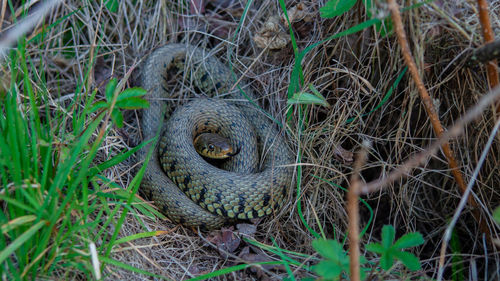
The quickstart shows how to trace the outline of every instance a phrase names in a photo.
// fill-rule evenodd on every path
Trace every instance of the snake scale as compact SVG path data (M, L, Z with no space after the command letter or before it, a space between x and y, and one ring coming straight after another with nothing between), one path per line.
M270 120L244 97L240 92L228 93L233 81L230 70L206 50L188 45L176 44L168 44L152 52L146 60L142 70L141 84L148 92L147 96L151 106L142 113L141 125L144 139L151 139L161 130L161 137L147 166L140 188L169 219L184 225L212 229L218 228L225 222L232 219L247 219L261 217L272 213L281 207L292 180L294 158L282 136ZM220 168L210 164L197 153L193 147L193 139L201 131L219 134L229 139L232 145L238 148L238 153ZM167 82L173 78L179 76L184 84L200 91L203 98L189 98L189 102L176 107L174 94L167 90ZM147 146L138 151L139 160L145 161L149 147ZM255 100L254 94L249 89L244 92L250 99ZM165 116L167 124L161 124Z

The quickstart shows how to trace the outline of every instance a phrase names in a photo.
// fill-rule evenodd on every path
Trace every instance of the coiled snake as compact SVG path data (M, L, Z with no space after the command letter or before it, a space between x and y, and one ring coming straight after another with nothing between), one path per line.
M147 59L142 70L141 84L148 92L150 107L144 111L141 122L144 140L153 138L161 127L163 134L146 169L141 187L145 194L172 220L188 226L199 226L206 229L218 228L229 219L247 219L265 216L280 208L283 203L287 190L291 183L293 170L290 166L294 160L289 148L271 121L240 93L227 93L232 82L230 70L206 50L191 46L178 44L169 44L154 51ZM228 138L233 146L238 148L238 153L224 165L225 170L208 163L193 149L193 139L200 131L216 133ZM218 97L224 95L224 99L220 98L197 98L177 108L173 114L174 102L165 100L174 98L167 88L168 75L182 73L184 83L202 91L206 97ZM145 160L149 147L143 147L138 154L139 160ZM254 101L254 96L249 89L244 92ZM169 119L164 126L159 125L164 116ZM263 158L262 164L257 163Z

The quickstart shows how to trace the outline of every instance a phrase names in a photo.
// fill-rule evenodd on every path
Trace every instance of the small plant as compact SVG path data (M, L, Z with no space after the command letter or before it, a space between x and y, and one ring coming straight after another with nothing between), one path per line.
M382 243L371 243L366 246L367 250L381 255L380 260L380 265L383 270L387 271L392 268L395 259L400 261L409 269L413 271L421 269L421 265L419 259L414 255L408 252L403 251L403 249L417 246L423 244L424 240L421 234L417 232L409 233L404 235L395 242L395 228L391 225L385 225L382 230ZM342 245L335 240L315 239L312 244L313 248L325 259L312 267L313 271L325 280L340 280L344 276L349 275L349 259L348 255L343 249ZM361 267L361 279L365 280L366 273L370 269ZM362 256L359 264L364 264L368 261Z
M419 259L411 253L402 251L403 249L417 246L423 244L424 240L421 234L417 232L409 233L404 235L396 241L394 243L395 235L395 228L391 225L385 225L382 230L382 243L371 243L367 245L367 250L373 252L380 254L381 256L380 262L381 268L387 271L393 266L394 259L400 260L407 268L413 271L419 270L421 267Z
M126 89L120 93L117 93L121 88L117 88L118 81L114 78L109 81L106 87L105 92L106 101L101 101L94 103L89 112L94 112L98 110L104 112L111 109L111 118L118 128L123 128L123 117L122 113L120 109L138 109L145 108L149 106L149 102L142 98L147 92L147 91L141 88L130 88ZM116 101L113 101L116 94L117 94Z
M312 242L313 248L325 259L314 266L312 268L314 272L323 278L323 280L339 280L342 276L342 274L349 274L349 258L347 254L343 249L341 244L335 240L317 239ZM366 268L361 268L361 276L364 280ZM366 259L363 257L361 257L361 264L366 263Z

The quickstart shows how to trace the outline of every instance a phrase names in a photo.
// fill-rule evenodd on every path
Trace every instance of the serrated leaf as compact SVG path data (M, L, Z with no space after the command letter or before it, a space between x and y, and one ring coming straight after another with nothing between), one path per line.
M346 12L352 8L357 1L358 0L329 0L324 6L320 8L320 16L323 18L332 18L340 15Z
M336 261L340 264L341 261L345 255L341 245L336 241L335 240L315 239L317 240L313 240L312 245L315 250L321 255L326 258L329 259Z
M397 240L393 245L393 248L398 249L402 249L406 248L413 247L423 244L425 242L421 234L417 232L412 232L414 233L409 233L404 235Z
M387 249L391 247L393 245L395 237L395 230L393 226L391 225L384 225L382 231L382 246Z
M99 101L99 102L94 103L90 109L89 108L89 113L91 113L97 111L99 109L108 107L108 103L107 103L103 101Z
M381 244L377 243L371 243L366 246L366 248L367 250L373 252L380 254L382 254L386 252L386 248L384 248Z
M387 250L381 255L380 260L380 265L384 270L388 270L392 267L393 263L393 257L392 252L391 250Z
M118 128L122 128L123 126L123 116L120 110L114 108L111 114L111 118Z
M114 92L118 83L116 78L112 78L108 83L106 86L105 93L106 99L108 102L109 103L111 102L113 98Z
M136 97L132 97L125 99L115 103L115 106L124 109L138 109L145 108L149 107L149 102L146 100L142 98Z
M328 102L321 96L319 97L316 95L310 93L304 92L296 92L298 93L294 93L292 97L286 102L289 104L315 104L322 105L326 107L330 106Z
M328 278L329 279L337 277L342 273L342 267L330 260L324 260L313 266L312 268L315 273L324 278Z
M143 89L138 87L133 87L135 88L128 88L123 91L119 94L117 98L117 102L128 98L135 97L139 97L143 96L147 94L147 91Z
M395 252L394 255L398 259L409 269L413 271L416 271L421 269L421 265L419 259L414 255L412 253L400 251L401 252Z

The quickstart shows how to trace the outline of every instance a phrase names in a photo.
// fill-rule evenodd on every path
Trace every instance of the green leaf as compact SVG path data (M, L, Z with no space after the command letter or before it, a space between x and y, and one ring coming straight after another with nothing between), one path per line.
M358 0L329 0L324 6L320 8L320 16L323 18L332 18L340 15L346 12L352 8L356 2Z
M493 217L495 221L499 224L500 224L500 206L496 208L493 213Z
M287 104L317 104L322 105L326 107L330 107L330 105L322 95L311 85L309 85L309 87L313 93L313 94L306 92L300 92L294 93L292 97L288 100Z
M380 254L382 254L386 252L386 248L384 248L381 244L377 243L371 243L366 246L366 248L367 250L373 252Z
M118 83L116 78L112 78L108 83L106 86L105 92L106 100L109 102L107 103L111 103L112 100L114 95L114 92Z
M143 96L147 94L147 91L143 89L138 87L133 87L135 88L128 88L121 92L117 98L117 102L128 98L135 97L139 97Z
M312 245L315 250L321 255L326 258L329 259L336 261L341 261L345 255L341 245L337 241L333 240L317 239L312 241Z
M156 231L139 233L128 236L118 239L114 242L114 245L117 245L123 243L132 241L137 239L150 237L163 235L169 233L169 231L163 231L160 230Z
M395 256L409 269L413 271L416 271L421 269L421 265L419 259L414 255L412 253L400 251L401 252L394 252L394 256Z
M423 244L424 240L421 234L417 232L405 234L393 244L395 236L395 231L393 225L385 225L382 230L382 244L374 243L367 245L367 250L381 254L380 261L380 266L387 271L393 266L394 260L396 258L400 260L411 270L416 270L420 269L420 262L414 255L408 252L399 251L400 249L417 246Z
M89 108L89 113L95 112L96 111L99 109L103 108L107 108L108 107L108 103L103 101L99 101L99 102L94 103L90 109Z
M149 102L146 100L141 98L135 97L132 97L119 101L116 102L115 106L124 109L138 109L145 108L149 107Z
M12 253L22 245L29 239L38 232L39 229L44 226L46 222L44 221L40 221L34 225L22 234L19 236L10 244L0 252L0 264L4 262L4 260L8 258Z
M122 128L123 126L123 116L120 110L118 109L113 109L112 113L111 114L111 118L118 128Z
M387 250L383 253L382 254L380 258L380 265L382 268L383 269L387 271L388 270L392 267L394 258L393 259L392 251L389 249L385 249Z
M312 266L313 271L320 276L324 278L328 278L329 279L337 277L342 273L342 267L340 266L336 263L331 260L324 260L322 261L316 265Z
M105 2L105 5L108 10L113 13L116 13L118 11L119 3L117 0L109 0Z
M38 218L34 215L26 215L24 216L18 217L1 226L0 229L2 234L5 235L10 231L13 229L14 229L21 225L30 223L36 220Z
M393 245L395 237L395 230L393 226L391 225L384 225L382 231L382 246L387 249L391 247Z
M423 244L425 242L421 234L417 232L412 232L414 233L409 233L404 235L395 242L393 246L396 249L402 249L406 248L413 247Z

